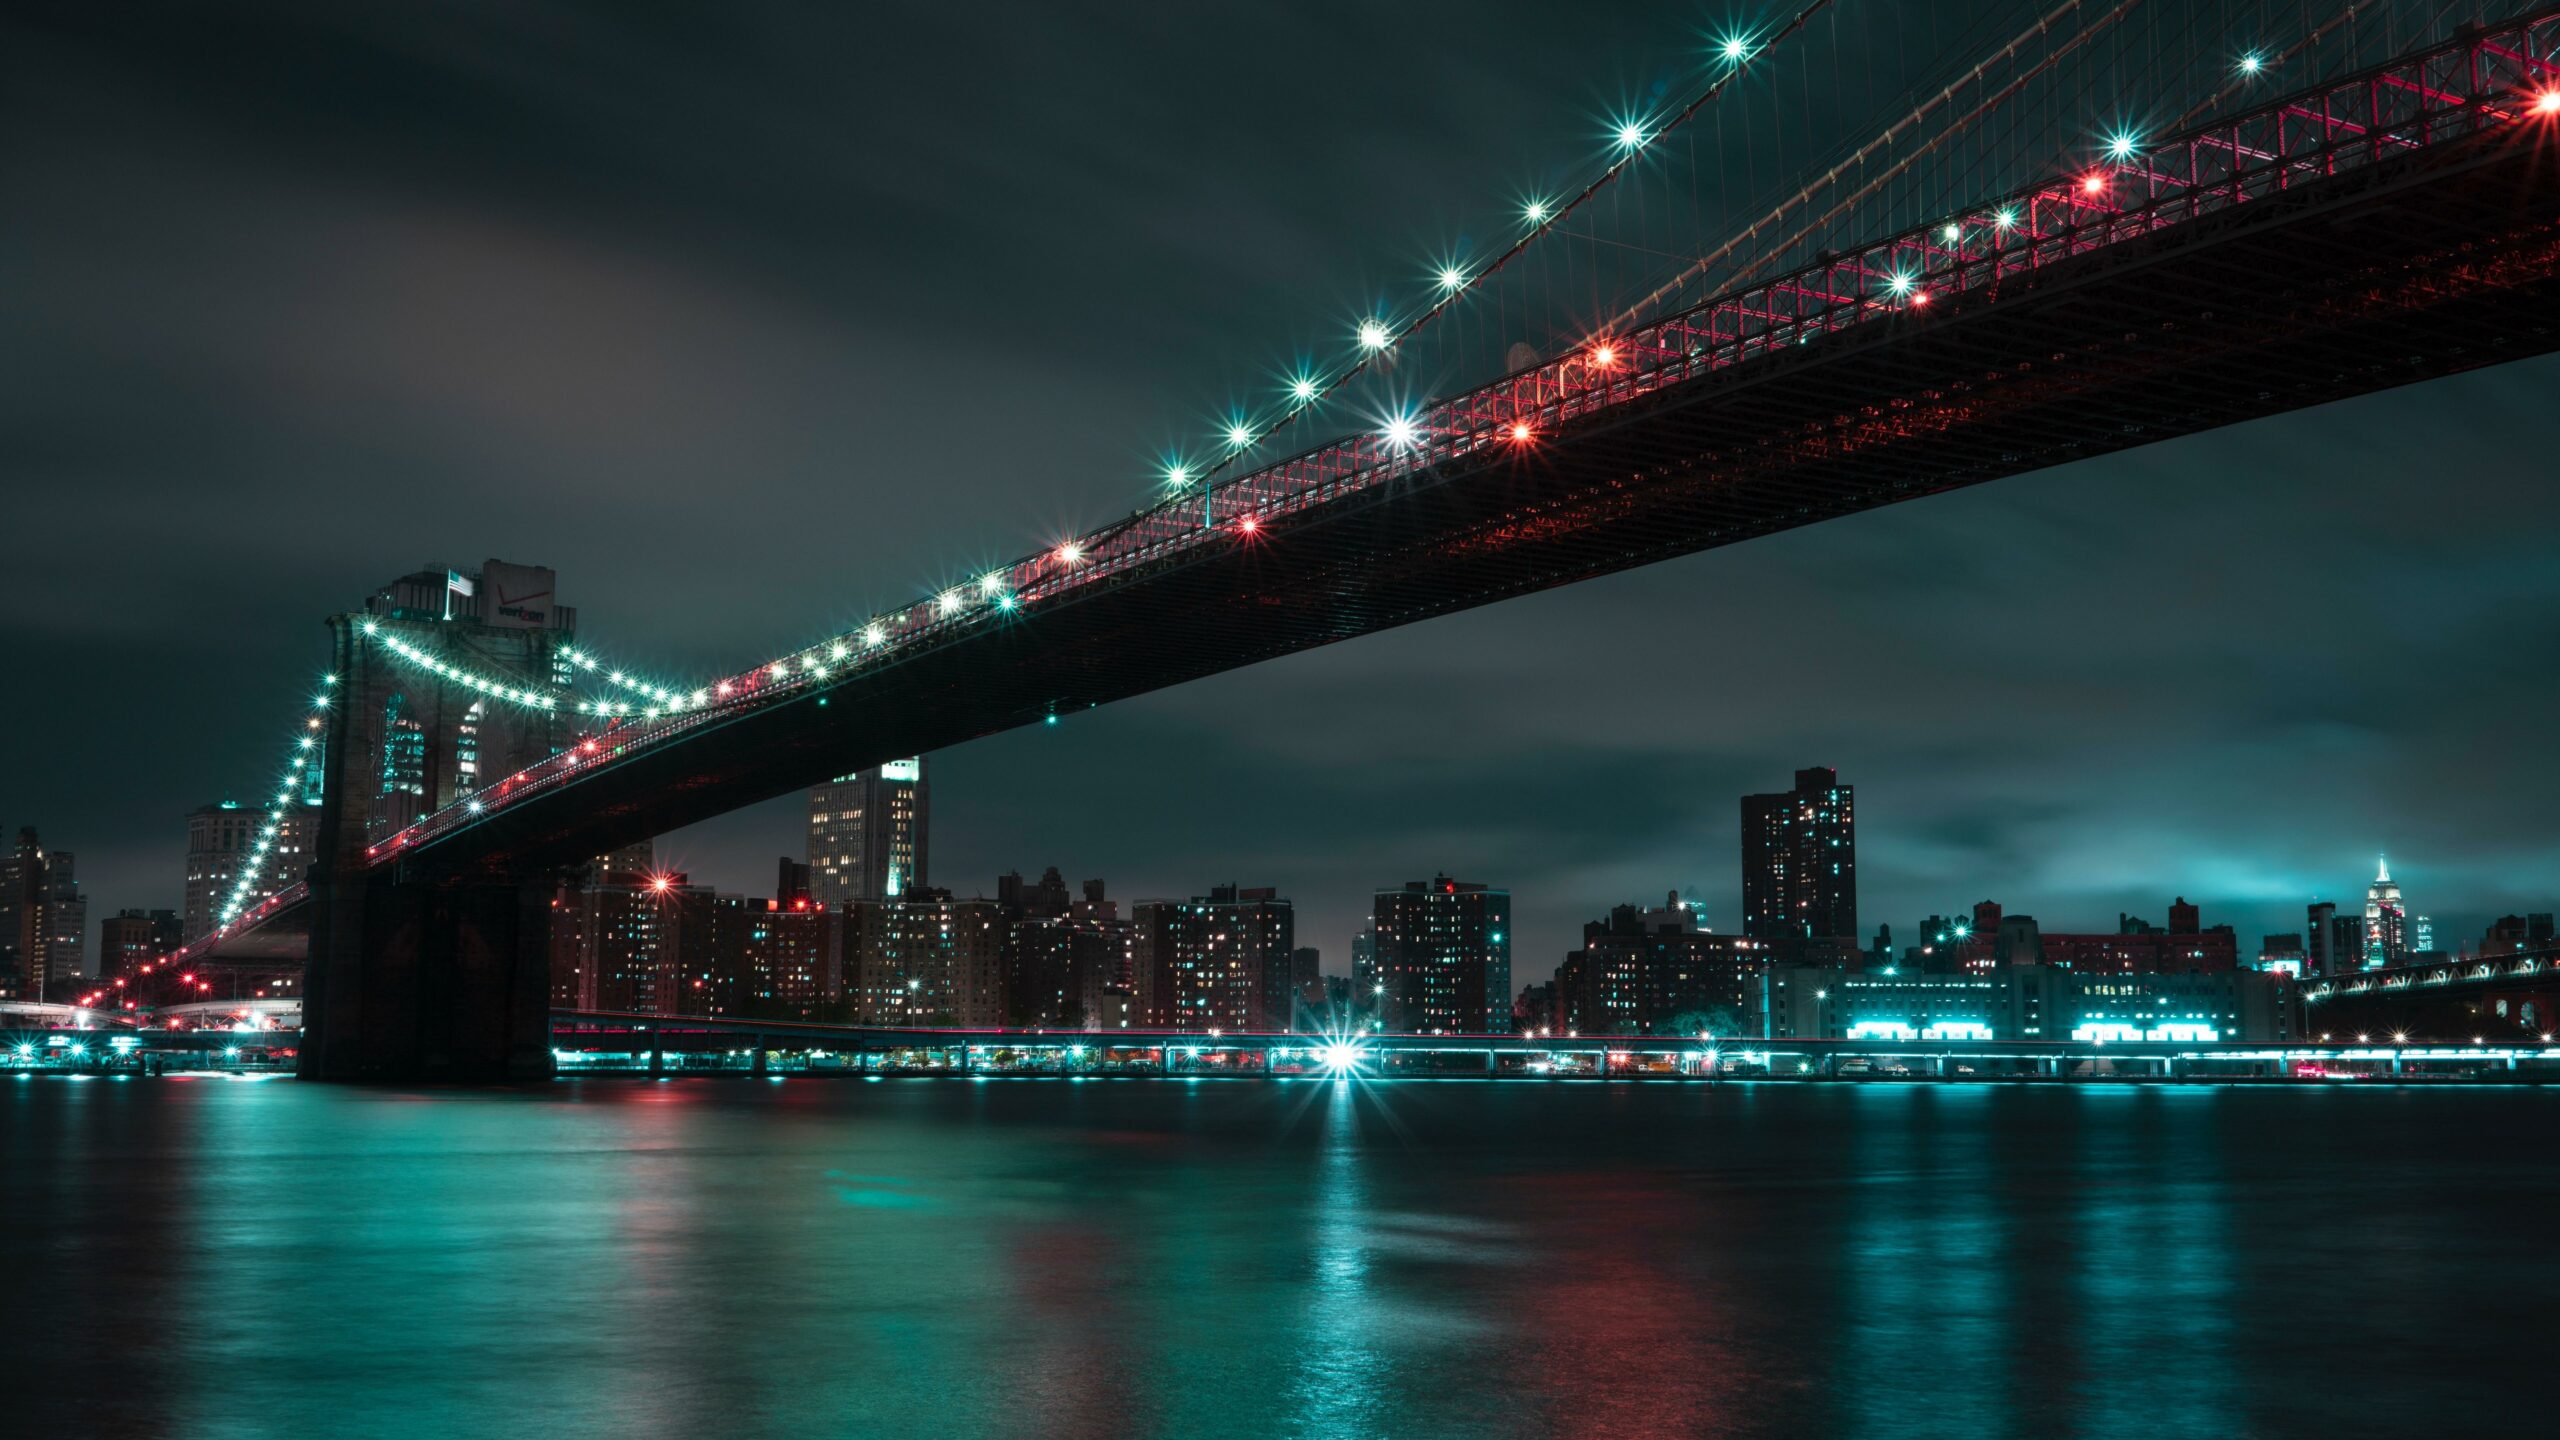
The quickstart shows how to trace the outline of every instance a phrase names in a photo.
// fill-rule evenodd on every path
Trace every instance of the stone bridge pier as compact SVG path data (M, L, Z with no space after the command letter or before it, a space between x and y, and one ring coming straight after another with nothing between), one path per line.
M311 917L299 1074L311 1079L400 1083L484 1083L547 1078L552 1072L549 1014L550 937L558 878L550 869L518 874L485 861L460 871L405 859L374 865L368 848L380 835L556 749L555 717L480 703L483 697L403 662L366 632L367 614L348 614L331 620L338 683L328 729L324 800L310 875ZM550 668L560 631L502 629L459 621L430 626L408 621L407 641L488 674L540 677Z

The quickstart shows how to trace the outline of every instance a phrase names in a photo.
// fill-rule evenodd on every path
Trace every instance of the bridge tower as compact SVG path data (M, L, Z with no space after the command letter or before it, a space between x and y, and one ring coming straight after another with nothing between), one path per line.
M477 576L444 571L441 600L429 572L393 583L359 611L330 618L338 701L331 709L323 800L311 876L311 923L300 1075L327 1080L466 1083L545 1078L551 1073L548 987L551 905L560 878L551 870L523 874L501 865L454 871L419 862L376 863L373 847L420 816L461 801L567 744L567 724L557 710L515 704L401 656L394 641L467 674L556 695L575 612L549 604L549 572L491 562ZM515 598L538 589L543 603L498 614L501 591Z

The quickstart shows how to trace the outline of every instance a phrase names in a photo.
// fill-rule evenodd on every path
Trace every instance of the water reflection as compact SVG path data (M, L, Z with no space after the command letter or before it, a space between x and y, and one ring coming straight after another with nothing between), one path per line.
M2552 1191L2551 1099L2539 1093L1473 1084L580 1081L528 1091L410 1094L263 1082L38 1080L0 1087L0 1299L11 1434L207 1436L327 1435L1400 1436L2205 1433L2481 1429L2528 1422L2529 1388L2471 1381L2537 1373L2541 1295L2560 1274L2543 1226L2490 1233L2447 1220Z

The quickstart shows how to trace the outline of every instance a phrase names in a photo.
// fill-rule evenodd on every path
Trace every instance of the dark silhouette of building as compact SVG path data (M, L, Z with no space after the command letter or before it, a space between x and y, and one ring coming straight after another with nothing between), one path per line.
M1797 771L1793 791L1743 796L1741 802L1743 933L1748 938L1781 943L1811 939L1845 940L1853 952L1857 926L1854 788L1840 784L1835 769L1817 767Z
M2343 975L2364 968L2364 927L2356 916L2339 914L2339 907L2333 902L2314 902L2308 906L2305 938L2307 963L2311 974L2321 976Z
M102 981L134 977L143 965L152 963L183 945L183 919L177 911L126 909L100 922L96 977Z
M72 852L44 848L34 827L23 827L14 850L0 856L0 997L40 1001L54 997L49 991L74 991L82 978L86 931L86 900L80 895Z

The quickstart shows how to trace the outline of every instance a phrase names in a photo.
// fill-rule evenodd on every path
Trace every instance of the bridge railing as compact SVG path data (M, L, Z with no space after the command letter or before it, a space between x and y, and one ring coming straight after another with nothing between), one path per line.
M1995 299L2005 283L2399 156L2530 123L2560 130L2560 7L2513 20L2104 158L2091 166L1950 211L1943 219L1727 292L1627 333L1597 336L1569 353L1394 419L1385 433L1359 433L1168 499L1121 522L995 569L978 580L873 618L865 626L638 714L382 841L373 852L385 861L475 823L489 810L559 787L638 749L653 748L735 715L913 657L1051 602L1076 597L1212 548L1258 541L1275 522L1452 462L1510 450L1526 454L1567 426L1642 396L1823 339L1887 323L1920 324L1954 299Z

